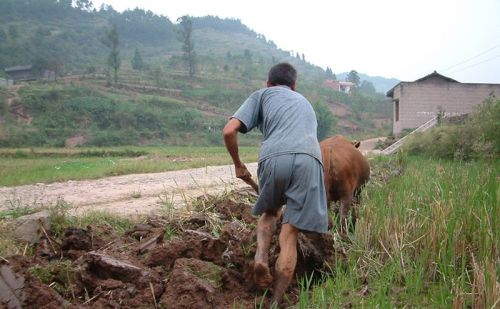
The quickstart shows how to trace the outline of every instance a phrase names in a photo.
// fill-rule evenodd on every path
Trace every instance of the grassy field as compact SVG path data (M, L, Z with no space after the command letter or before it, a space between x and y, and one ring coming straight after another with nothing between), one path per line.
M297 308L496 308L500 305L500 160L469 162L429 159L428 158L400 156L371 158L372 178L363 193L363 198L356 229L347 242L338 238L337 251L343 251L332 271L322 275L320 279L300 278L301 290ZM141 148L107 148L108 155L104 157L84 157L84 151L97 151L92 149L65 151L48 149L39 159L37 149L33 154L3 153L2 162L9 162L12 174L13 162L18 162L18 174L29 161L38 162L40 171L45 167L56 171L41 173L37 177L47 182L48 176L71 178L83 174L76 164L57 170L54 166L63 166L61 162L73 160L81 165L93 162L94 166L85 169L94 170L93 177L100 177L99 173L107 174L144 171L148 168L155 170L230 163L230 159L223 148L190 148L188 153L185 148L153 149ZM108 214L96 214L78 219L63 218L61 226L85 224L102 220L110 223L115 229L122 230L128 228L132 223ZM4 233L0 233L0 257L24 250ZM241 149L247 162L257 158L257 148ZM0 230L10 231L12 223L0 217ZM19 209L19 214L6 214L6 218L21 215L27 210ZM130 163L135 161L154 161L150 163ZM128 157L117 156L123 152L128 153ZM120 167L110 167L110 160ZM23 174L36 173L32 169ZM173 162L175 158L182 162Z
M374 176L364 193L364 198L355 232L352 236L352 243L342 245L347 252L347 258L337 264L332 274L326 275L320 283L313 288L303 279L300 308L500 308L500 207L499 203L500 183L500 161L490 162L474 162L440 161L415 157L390 159L379 158L371 162Z
M70 149L58 148L0 149L0 186L12 186L30 184L42 182L46 183L73 180L102 178L101 177L139 173L159 172L216 165L232 164L231 158L224 147L112 147L108 148L76 148ZM240 155L245 162L257 162L259 148L255 147L240 147Z

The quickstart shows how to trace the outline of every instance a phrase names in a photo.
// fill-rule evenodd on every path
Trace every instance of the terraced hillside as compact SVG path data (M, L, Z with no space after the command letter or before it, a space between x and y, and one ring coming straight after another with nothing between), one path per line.
M216 18L211 16L192 18L194 50L196 54L196 71L192 78L188 75L180 44L176 36L180 26L167 18L137 9L118 13L110 7L103 7L98 10L67 6L60 1L20 1L5 0L0 3L0 41L0 66L5 67L32 63L34 77L47 70L55 72L58 77L55 82L33 81L0 91L0 110L4 111L0 119L0 147L35 146L72 146L76 145L105 146L137 144L172 145L217 145L221 143L220 130L226 119L252 91L264 86L267 71L275 62L286 61L292 63L299 71L299 90L313 103L319 119L322 135L340 133L359 138L386 135L390 125L390 104L382 94L358 91L349 95L326 88L323 83L328 76L323 69L280 49L263 35L256 33L237 20ZM101 41L111 24L116 24L119 38L118 48L121 62L118 72L118 81L114 84L107 62L109 50ZM258 144L260 136L256 133L243 140L247 144ZM141 56L141 66L133 69L132 60L137 53Z

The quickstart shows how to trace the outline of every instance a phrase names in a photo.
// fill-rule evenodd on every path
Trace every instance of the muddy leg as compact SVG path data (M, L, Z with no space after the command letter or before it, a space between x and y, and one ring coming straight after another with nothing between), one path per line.
M298 229L288 223L282 225L282 226L279 238L280 251L278 259L275 266L275 279L273 289L273 301L279 304L291 281L295 270L297 259L297 249Z
M268 253L273 235L276 230L276 223L279 218L280 211L276 212L265 212L260 218L257 225L257 245L254 263L254 267L255 281L257 288L264 290L269 287L273 280L268 263Z

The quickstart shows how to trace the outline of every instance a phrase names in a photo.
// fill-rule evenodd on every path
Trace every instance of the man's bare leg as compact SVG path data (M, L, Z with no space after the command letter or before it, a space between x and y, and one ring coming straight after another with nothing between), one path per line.
M255 283L259 289L265 289L269 287L273 280L269 267L268 262L269 249L271 243L272 237L276 230L276 223L279 218L280 210L275 212L266 212L259 218L257 226L257 247L254 262Z
M273 300L279 304L291 281L295 270L297 259L297 249L298 229L288 223L282 225L279 237L280 251L278 259L275 266L275 278L273 288Z

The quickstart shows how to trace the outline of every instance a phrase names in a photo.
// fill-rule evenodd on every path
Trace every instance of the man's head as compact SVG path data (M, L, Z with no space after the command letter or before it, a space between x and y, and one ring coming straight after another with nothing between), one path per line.
M287 63L279 63L271 68L268 74L268 78L267 85L268 87L282 85L290 87L294 91L297 77L297 73L295 69L291 64Z

